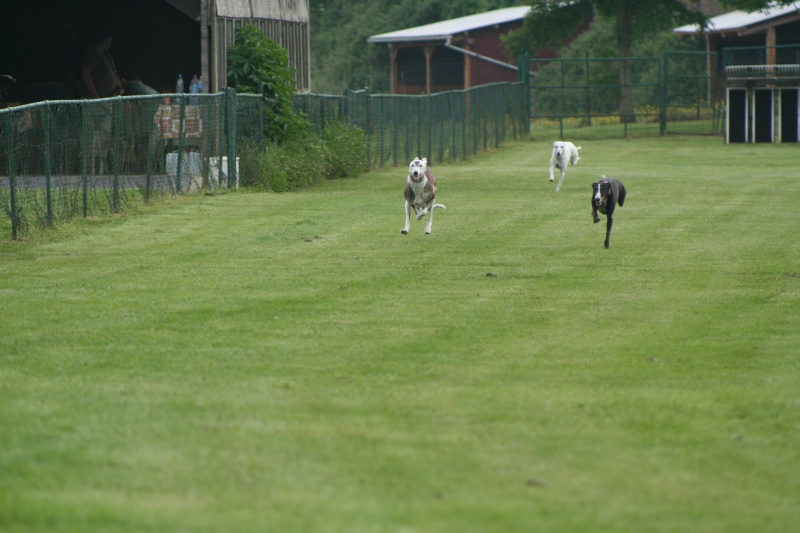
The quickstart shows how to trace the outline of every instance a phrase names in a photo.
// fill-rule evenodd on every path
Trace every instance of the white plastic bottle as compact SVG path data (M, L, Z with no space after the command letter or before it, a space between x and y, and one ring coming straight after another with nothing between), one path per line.
M196 74L195 74L192 79L190 83L189 91L192 95L196 95L199 92L198 87L198 78ZM193 97L189 99L191 105L198 105L199 101L198 97Z
M182 75L183 74L178 74L178 76L176 84L176 93L183 93L184 91L184 81Z

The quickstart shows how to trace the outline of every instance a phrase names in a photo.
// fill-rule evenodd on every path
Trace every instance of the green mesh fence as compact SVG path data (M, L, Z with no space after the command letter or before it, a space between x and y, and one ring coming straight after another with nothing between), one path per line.
M509 137L516 139L528 132L528 118L526 110L526 86L522 83L503 82L463 90L416 96L402 95L369 94L365 91L349 91L343 96L301 94L295 95L294 106L305 113L312 122L321 126L333 121L340 121L357 126L368 134L369 144L367 148L370 165L377 168L406 164L415 157L426 157L433 163L449 160L458 160L488 149L498 147Z
M579 129L581 135L626 136L632 133L658 133L661 83L661 61L657 58L588 58L531 59L531 68L534 73L531 77L531 114L533 135L566 138L576 134ZM620 111L623 87L631 92L634 113L625 115ZM620 81L620 71L623 64L626 69L625 81Z
M800 45L796 44L789 45L764 46L742 47L732 47L723 49L722 58L723 67L742 65L764 65L768 63L779 65L800 64Z
M717 54L707 52L669 52L664 55L663 97L662 106L662 133L701 134L720 134L723 128L724 98L716 66Z
M720 133L722 112L713 54L693 52L669 52L662 58L573 58L530 61L530 69L522 68L521 82L504 82L422 96L370 94L366 91L349 91L344 95L295 94L293 105L321 127L333 121L356 125L368 134L367 157L371 167L403 165L415 157L426 157L433 163L461 159L501 145L507 138L566 138L574 135L583 138L663 134L667 132ZM45 102L0 110L0 201L7 216L0 221L0 231L8 224L14 238L31 226L45 226L75 217L112 213L165 196L207 188L238 186L240 145L245 153L264 149L264 98L259 95L239 95L230 89L214 95L156 95L93 100ZM632 101L633 111L627 115L619 112L624 91ZM625 76L620 79L620 64L626 65ZM520 66L529 61L522 56Z
M704 52L677 52L668 52L662 57L602 58L567 58L531 60L531 104L532 136L539 137L567 138L575 135L585 138L622 137L671 133L690 133L719 134L721 129L722 106L715 68L715 54ZM621 103L626 93L630 99L629 110L623 113Z
M13 239L32 226L48 226L79 216L93 216L123 211L135 205L177 194L218 187L238 187L240 145L264 149L264 98L259 95L238 95L232 90L212 95L153 95L92 100L44 102L0 110L0 198L6 216L0 224L0 229L9 226ZM366 91L353 91L341 96L297 94L294 104L320 126L336 120L354 125L368 133L368 159L372 167L405 164L415 156L427 157L431 162L461 159L481 151L500 146L507 137L517 138L528 132L526 89L523 83L499 83L469 89L422 96L369 95Z
M263 139L263 126L260 122L262 99L241 97L231 90L219 94L138 96L91 100L44 102L0 110L0 202L7 216L2 224L9 224L13 239L32 226L45 226L69 220L76 216L92 216L123 211L134 205L206 187L237 187L237 167L226 163L235 160L237 137L241 135Z

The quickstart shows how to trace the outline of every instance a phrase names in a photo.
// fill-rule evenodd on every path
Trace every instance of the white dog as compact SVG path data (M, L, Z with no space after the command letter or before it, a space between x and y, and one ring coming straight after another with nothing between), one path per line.
M434 204L437 190L436 182L431 168L427 166L427 158L420 159L417 157L410 163L404 192L405 200L405 226L401 233L406 235L410 228L410 215L412 207L415 211L417 220L430 213L425 232L430 235L432 228L433 211L437 208L446 209L443 204Z
M576 147L572 142L566 142L558 141L553 143L553 148L550 161L549 175L549 181L554 182L554 168L560 169L560 177L556 189L557 193L560 189L565 175L566 169L568 164L576 165L580 159L578 153L581 148L580 146Z

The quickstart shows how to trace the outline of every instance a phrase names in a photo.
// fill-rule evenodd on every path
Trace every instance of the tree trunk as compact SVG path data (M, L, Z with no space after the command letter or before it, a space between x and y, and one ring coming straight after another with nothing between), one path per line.
M620 120L623 124L637 122L634 110L633 92L630 63L627 58L631 57L632 51L633 11L632 0L617 0L617 22L618 54L620 58L619 74L620 90Z

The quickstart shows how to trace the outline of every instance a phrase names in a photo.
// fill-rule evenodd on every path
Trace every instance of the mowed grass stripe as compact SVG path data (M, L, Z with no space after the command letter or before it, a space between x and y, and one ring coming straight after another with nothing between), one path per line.
M432 235L424 235L424 221L413 221L409 235L401 236L404 169L391 169L290 194L244 193L189 199L148 214L104 222L81 221L27 241L0 244L0 288L5 310L0 316L0 527L15 531L267 530L346 531L789 531L800 519L798 470L800 303L796 145L723 146L717 138L671 137L582 142L581 162L569 169L560 193L547 180L551 139L515 144L464 163L433 166L440 188ZM622 180L629 192L625 206L617 210L610 250L603 249L604 225L590 220L590 185L602 174Z

